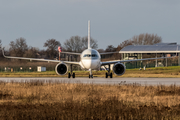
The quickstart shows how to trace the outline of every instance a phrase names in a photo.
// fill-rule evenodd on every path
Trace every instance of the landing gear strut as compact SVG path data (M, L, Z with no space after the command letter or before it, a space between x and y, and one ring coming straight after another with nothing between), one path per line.
M89 69L90 71L89 78L93 78L92 71L93 70Z
M111 70L110 65L109 63L108 67L109 65L108 73L105 74L105 76L107 79L109 75L111 79L112 77L113 79L112 72L110 72L110 68ZM107 71L107 68L106 69Z
M72 78L70 77L75 78L75 73L72 72L72 63L70 66L71 69L69 74L68 72L68 78Z

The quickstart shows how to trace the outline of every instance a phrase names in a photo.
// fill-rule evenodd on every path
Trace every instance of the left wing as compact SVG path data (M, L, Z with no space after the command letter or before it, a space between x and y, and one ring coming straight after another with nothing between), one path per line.
M62 52L60 53L70 54L77 55L81 55L81 53L69 52Z
M101 62L101 66L104 65L114 64L120 62L120 63L125 62L133 62L138 61L151 60L162 59L169 58L173 58L171 57L162 57L158 58L147 58L143 59L129 60L121 60L113 61Z
M38 61L51 62L55 62L60 63L61 62L69 64L74 64L79 65L79 62L67 61L51 60L49 59L43 59L31 58L19 57L5 56L4 53L3 48L2 50L3 56L6 58L18 59L27 60L34 61Z

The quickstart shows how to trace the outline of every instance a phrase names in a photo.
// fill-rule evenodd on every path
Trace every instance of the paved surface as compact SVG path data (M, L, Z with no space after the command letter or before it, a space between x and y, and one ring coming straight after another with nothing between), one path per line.
M7 82L27 82L34 81L51 82L58 82L73 83L77 83L94 84L133 84L135 83L143 85L169 85L173 84L180 85L180 78L107 78L109 79L103 78L95 78L91 79L87 78L74 78L76 79L70 78L71 79L67 78L0 78L0 81Z

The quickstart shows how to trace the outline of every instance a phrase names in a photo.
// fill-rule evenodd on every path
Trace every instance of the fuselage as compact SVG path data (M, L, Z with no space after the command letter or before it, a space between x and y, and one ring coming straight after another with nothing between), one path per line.
M83 51L80 57L81 57L81 59L80 64L83 69L100 69L101 63L101 57L98 51L94 49L87 49Z

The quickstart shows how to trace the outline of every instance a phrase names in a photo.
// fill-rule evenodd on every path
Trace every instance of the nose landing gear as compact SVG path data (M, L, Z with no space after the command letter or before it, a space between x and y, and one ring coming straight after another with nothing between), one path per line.
M89 78L93 78L92 71L91 69L88 70L90 71Z
M93 78L93 75L89 75L89 78Z

